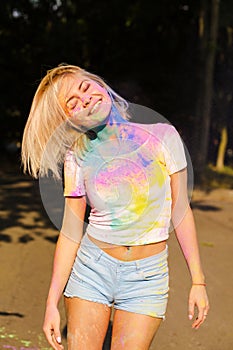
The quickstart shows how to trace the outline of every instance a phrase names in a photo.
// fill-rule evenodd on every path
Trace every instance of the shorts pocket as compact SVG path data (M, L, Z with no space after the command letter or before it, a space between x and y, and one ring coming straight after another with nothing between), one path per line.
M142 267L140 268L143 279L148 281L151 280L161 280L167 277L168 275L168 265L166 260L164 263L154 264L153 263L149 266Z
M78 252L77 256L80 261L84 264L85 264L85 265L90 263L93 259L93 258L89 252L81 248L78 251Z
M76 281L83 282L87 275L88 276L90 272L90 271L92 268L92 263L93 259L92 257L89 253L84 250L80 249L78 252L76 259L71 272L71 279L75 280Z

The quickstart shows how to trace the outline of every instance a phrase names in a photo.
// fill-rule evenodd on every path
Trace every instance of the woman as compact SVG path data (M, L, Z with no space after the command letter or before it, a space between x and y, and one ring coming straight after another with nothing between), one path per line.
M111 313L111 306L115 309L113 323L111 349L148 349L165 315L168 293L167 239L171 220L191 274L192 284L189 299L189 319L193 318L196 306L199 312L191 327L197 329L205 321L209 308L204 276L201 265L194 221L187 194L187 167L182 143L176 130L171 125L159 123L147 125L129 122L128 107L127 102L113 91L101 78L78 67L69 65L61 65L49 71L40 84L35 95L29 117L25 128L22 146L22 159L24 166L34 177L42 176L52 171L55 177L60 178L64 163L64 184L65 206L63 223L56 248L52 278L48 296L43 330L50 345L55 349L61 349L60 318L57 305L64 291L68 330L68 349L102 349ZM86 231L83 236L83 225L87 202L90 203L91 210Z

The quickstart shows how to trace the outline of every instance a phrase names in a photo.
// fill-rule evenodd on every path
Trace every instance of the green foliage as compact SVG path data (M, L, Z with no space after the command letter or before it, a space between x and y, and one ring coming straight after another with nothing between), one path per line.
M191 138L197 91L198 40L197 29L200 2L192 0L172 0L157 1L151 0L98 0L9 0L0 2L0 57L1 71L0 90L1 94L0 105L0 138L2 143L20 140L25 122L29 111L32 98L38 82L47 70L62 62L79 65L104 77L109 84L132 102L146 105L165 115L181 131L188 145ZM228 0L221 3L221 29L232 24L233 3ZM225 52L224 45L219 44L220 51ZM213 123L213 131L218 127Z
M219 171L218 172L214 166L210 164L205 170L203 174L201 183L200 184L201 187L206 190L211 190L219 188L233 189L233 168L228 166L223 168L223 170Z

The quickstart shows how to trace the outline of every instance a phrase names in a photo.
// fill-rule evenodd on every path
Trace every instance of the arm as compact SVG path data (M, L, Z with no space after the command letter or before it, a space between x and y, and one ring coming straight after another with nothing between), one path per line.
M194 309L196 305L198 308L198 317L193 323L192 327L197 329L202 324L209 309L209 305L208 298L206 293L205 286L199 284L204 284L205 280L201 264L195 224L192 211L189 204L187 192L187 171L186 169L171 175L172 205L172 220L174 228L175 228L176 236L180 245L188 266L192 280L193 285L192 286L189 297L189 318L192 319L194 314Z
M58 304L65 286L69 277L79 246L83 232L83 225L86 206L86 202L85 197L77 197L73 198L66 198L65 205L65 209L62 228L58 240L55 251L52 276L47 300L45 316L43 328L48 341L53 348L57 350L62 348L61 344L60 323L60 318L58 310ZM76 240L71 239L67 237L75 237Z

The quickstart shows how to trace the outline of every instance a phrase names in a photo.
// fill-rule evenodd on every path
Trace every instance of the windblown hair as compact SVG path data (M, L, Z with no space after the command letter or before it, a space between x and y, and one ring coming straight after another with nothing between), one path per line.
M59 92L63 82L63 78L68 75L80 75L96 82L107 90L112 100L112 104L116 107L123 118L129 119L128 108L128 103L108 86L99 76L88 72L78 66L62 64L48 71L46 75L41 81L36 91L32 104L28 119L24 130L21 155L24 172L27 172L34 177L47 176L50 170L55 178L61 178L61 170L63 166L65 155L68 149L72 148L75 150L77 157L82 158L86 152L90 149L90 138L88 132L84 133L81 126L73 125L59 102Z

